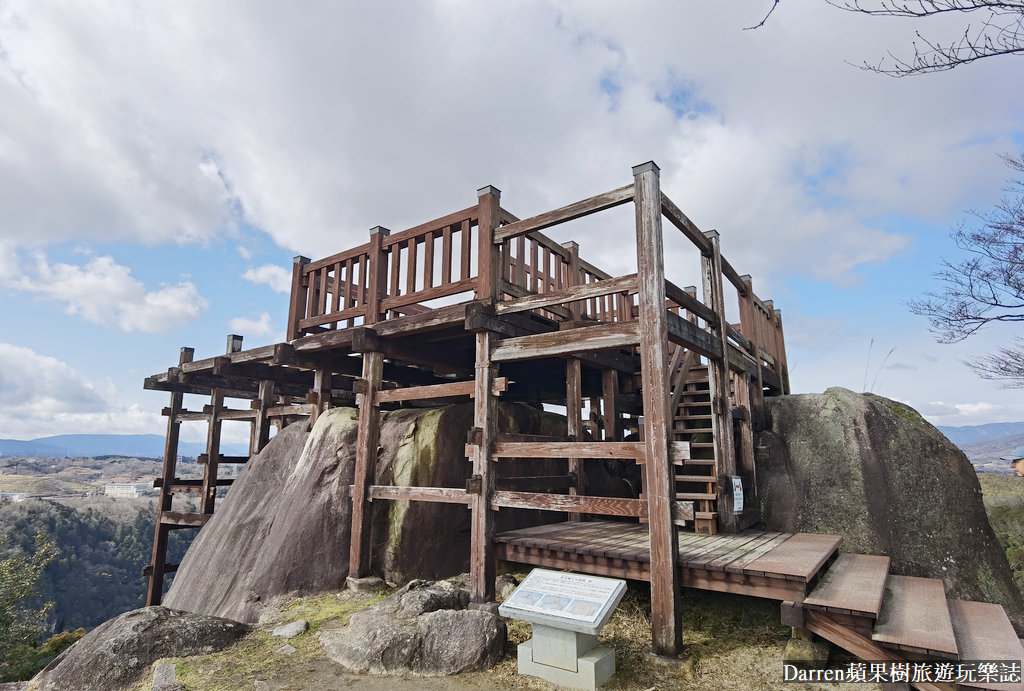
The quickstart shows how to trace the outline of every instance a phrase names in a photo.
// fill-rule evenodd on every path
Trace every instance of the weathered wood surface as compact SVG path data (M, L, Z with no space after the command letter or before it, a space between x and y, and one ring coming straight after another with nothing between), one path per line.
M1024 649L1002 607L997 604L950 599L948 603L949 612L956 639L960 660L1000 660L1024 663ZM998 683L978 683L978 688L995 689L1001 691L1020 690L1020 684Z
M557 332L538 334L504 339L498 342L491 354L492 360L496 362L509 362L590 352L611 349L635 347L640 343L639 322L617 322L600 324Z
M872 634L872 640L880 644L907 651L925 653L957 660L958 650L942 581L937 579L891 575L888 579L881 613Z
M369 574L371 555L371 513L369 505L369 488L374 477L378 450L380 419L379 408L375 401L375 395L381 384L383 358L379 352L368 352L363 354L363 379L367 384L367 390L359 400L359 414L352 505L349 574L351 578L360 578Z
M547 308L553 305L558 305L585 300L617 293L636 291L636 273L624 276L576 286L553 292L545 292L537 294L500 302L494 307L498 315Z
M540 231L555 225L615 207L628 202L633 199L634 185L627 185L612 191L577 202L546 213L503 226L494 233L493 243L498 244L532 231Z
M763 573L767 575L781 576L809 582L836 552L842 540L841 536L798 533L755 560L748 563L744 566L745 573Z
M646 515L646 502L638 499L569 495L506 491L494 491L491 504L498 507L532 509L601 515L606 515L640 517Z
M805 606L832 612L863 615L877 618L881 608L890 561L888 556L849 554L841 554L825 573L821 581L804 601Z
M464 489L452 488L419 487L405 486L391 486L371 485L368 489L368 494L370 499L417 501L445 503L455 503L469 505L472 497Z

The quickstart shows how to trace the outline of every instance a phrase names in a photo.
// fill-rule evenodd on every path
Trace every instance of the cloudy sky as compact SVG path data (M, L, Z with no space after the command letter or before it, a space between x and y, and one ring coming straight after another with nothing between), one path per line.
M282 340L287 309L286 283L293 255L322 256L362 243L375 224L398 230L475 203L477 187L497 185L505 207L523 218L631 182L630 166L653 159L662 167L662 188L701 228L720 230L724 253L783 312L794 392L813 392L835 385L878 393L910 403L939 425L1024 420L1020 394L978 379L958 361L1005 342L1014 332L996 326L958 346L936 345L923 319L908 313L905 302L931 287L939 258L956 256L948 234L965 212L997 203L1009 173L997 155L1024 149L1024 97L1019 58L992 59L940 74L894 80L852 66L892 52L906 55L916 30L943 38L963 31L957 16L926 22L853 16L817 0L783 3L759 31L742 30L763 18L771 0L736 2L303 2L64 2L0 0L0 438L25 438L72 432L161 433L166 394L142 391L142 379L175 363L180 345L194 346L198 358L221 354L227 333L242 333L247 347ZM630 269L629 212L555 238L579 240L583 256L613 272ZM681 283L697 269L682 261L672 268Z

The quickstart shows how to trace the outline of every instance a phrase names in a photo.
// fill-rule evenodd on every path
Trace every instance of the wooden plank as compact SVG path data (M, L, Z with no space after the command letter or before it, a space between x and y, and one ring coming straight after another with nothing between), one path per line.
M455 282L426 288L422 290L404 295L388 297L381 302L382 309L396 309L415 303L426 302L431 300L472 290L477 284L477 278L470 278Z
M544 333L504 339L498 342L490 356L494 362L508 362L549 357L562 356L603 350L636 347L640 341L639 322L624 322L622 323L605 323L558 332Z
M160 524L183 527L203 527L213 514L205 513L164 511L160 515Z
M814 577L825 562L834 554L842 540L842 536L797 533L759 558L745 565L744 572L796 578L806 583Z
M464 381L440 384L384 390L380 390L375 393L375 399L377 403L432 399L459 396L472 396L475 385L473 381Z
M766 533L762 538L762 542L749 552L724 565L723 570L736 573L744 573L747 564L758 559L792 537L792 533Z
M494 233L493 242L497 244L532 231L540 231L552 226L615 207L633 200L635 186L631 184L539 215L500 227Z
M514 544L499 544L496 553L501 560L533 565L545 568L569 570L603 576L650 581L649 564L624 560L616 561L607 564L585 563L579 556L519 546Z
M960 660L1013 661L1024 664L1024 650L1003 608L997 604L950 599L948 603L949 612L956 639ZM1020 690L1020 684L979 682L973 685L979 688L1003 691Z
M560 291L542 293L500 302L495 305L495 311L499 315L549 307L553 305L560 305L609 294L636 290L636 273L593 283L577 285Z
M491 502L494 507L516 508L609 515L638 517L646 515L646 504L645 500L604 497L580 496L504 491L495 491Z
M591 458L614 459L634 459L641 463L645 455L643 442L558 442L550 441L539 443L499 442L494 445L493 456L500 458Z
M462 504L469 506L472 496L463 489L454 488L415 487L409 486L390 486L370 485L368 494L371 501L376 499L415 501Z
M458 223L467 219L476 219L478 207L475 205L449 214L444 216L395 233L385 240L384 246L388 247L395 244L404 242L412 238L422 237L428 233Z
M923 652L957 660L958 650L942 581L937 579L890 575L887 582L882 608L871 638L875 643L913 652Z
M888 556L852 554L841 554L824 575L818 585L804 601L805 606L831 611L868 616L877 618L881 608L890 561Z
M716 545L686 554L681 547L680 562L685 566L691 568L701 568L709 571L709 563L728 553L732 553L755 541L760 537L761 533L756 532L730 535L728 534L714 535Z

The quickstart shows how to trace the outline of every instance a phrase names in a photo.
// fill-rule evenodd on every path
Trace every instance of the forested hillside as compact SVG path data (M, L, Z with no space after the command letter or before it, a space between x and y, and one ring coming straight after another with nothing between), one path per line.
M130 519L119 522L91 508L81 512L50 500L30 500L19 502L0 500L0 534L9 536L0 559L20 552L31 555L36 548L36 535L41 534L60 552L46 569L38 585L41 602L55 602L49 616L49 631L53 633L83 627L89 629L118 614L144 605L146 581L141 574L143 567L150 562L155 516L153 507L141 508ZM189 531L179 531L172 534L169 558L177 562L185 551Z

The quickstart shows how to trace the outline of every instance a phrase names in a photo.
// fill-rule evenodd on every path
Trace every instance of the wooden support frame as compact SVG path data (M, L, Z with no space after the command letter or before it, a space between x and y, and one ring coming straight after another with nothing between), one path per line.
M705 234L710 250L701 257L704 298L707 305L719 316L716 330L721 347L722 357L710 358L708 363L709 383L712 401L712 430L716 452L717 474L719 478L736 474L736 469L730 388L730 372L728 360L725 356L729 349L727 326L725 315L724 292L719 235L717 231L709 231ZM738 518L733 512L732 488L722 481L717 484L717 515L718 527L721 532L732 533L738 532Z
M669 462L667 429L670 419L667 363L667 345L668 337L662 228L662 203L659 168L652 162L633 167L637 242L639 326L646 455L644 491L648 505L651 563L652 634L655 654L674 656L682 652L682 630L679 573L676 559L678 540L674 523L675 486L673 465Z
M361 578L369 575L371 560L371 531L370 488L375 478L379 438L380 412L375 393L380 389L384 357L377 351L363 352L363 378L368 389L358 397L359 412L356 455L352 496L352 508L349 571L349 578Z
M176 475L176 466L181 422L177 415L182 408L184 394L180 391L171 391L170 402L161 479L161 491L157 509L157 515L146 600L147 606L159 605L162 601L163 589L163 578L166 571L166 556L168 543L169 527L161 521L161 517L172 509L174 495L165 488L174 483ZM179 367L193 360L194 348L182 347L179 354Z
M492 335L488 330L475 333L476 347L474 413L474 426L479 432L479 439L471 448L473 468L473 475L480 479L481 489L480 494L474 494L470 507L472 512L471 523L470 586L471 600L478 603L494 601L495 594L494 520L491 509L491 502L494 492L494 475L492 471L492 449L495 443L497 408L496 399L492 392L496 369L491 361Z
M582 378L581 363L578 359L570 357L566 359L566 407L567 435L573 440L583 440L583 431L581 415L583 406L582 395ZM578 479L576 485L570 489L570 495L585 494L586 480L583 463L580 458L570 457L568 461L568 470L571 475L575 475ZM582 521L582 514L573 512L569 516L570 521Z

